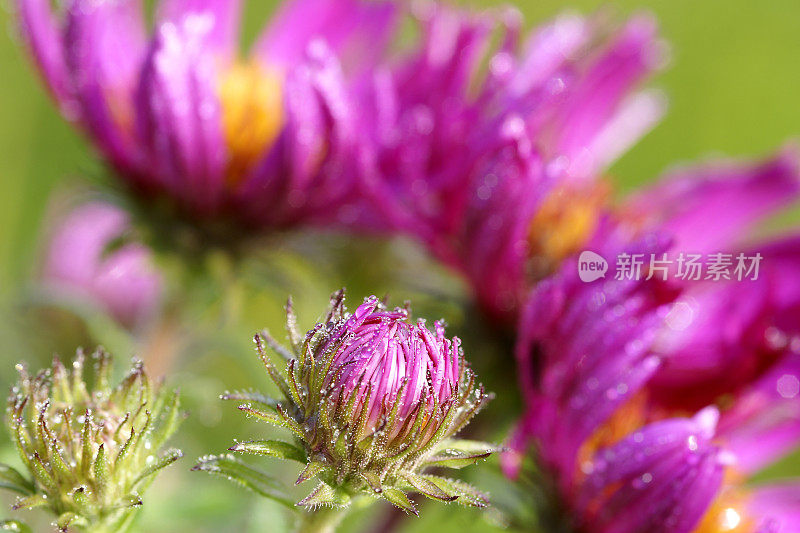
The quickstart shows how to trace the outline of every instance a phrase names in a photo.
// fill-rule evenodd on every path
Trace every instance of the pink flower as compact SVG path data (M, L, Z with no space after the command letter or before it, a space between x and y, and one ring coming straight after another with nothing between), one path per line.
M73 0L62 10L53 9L49 0L17 0L22 33L44 78L63 114L80 125L127 186L146 198L165 196L183 213L201 221L220 218L235 225L275 228L312 220L335 221L356 184L354 102L348 88L348 77L356 77L375 62L388 40L396 9L391 3L354 0L292 0L285 3L243 60L239 53L241 0L165 0L158 2L152 35L148 35L142 0Z
M427 2L415 12L421 29L421 41L393 68L377 71L367 93L363 128L369 135L366 184L385 224L387 215L392 226L420 238L438 257L468 277L483 307L494 317L513 317L531 280L526 278L532 271L539 278L552 272L559 262L591 235L597 218L596 181L604 169L659 120L664 107L662 99L653 92L635 92L636 88L664 59L652 20L638 15L618 29L574 15L563 15L522 39L519 15L511 9L475 14ZM569 246L553 247L550 234L568 238ZM499 32L499 44L492 43ZM488 73L480 71L488 63Z
M66 297L87 301L104 310L125 326L133 327L147 321L158 308L163 290L163 279L154 266L149 250L139 243L127 243L112 248L115 241L122 238L130 228L127 214L116 207L102 202L91 202L76 208L57 224L47 246L42 275L42 280L46 287Z

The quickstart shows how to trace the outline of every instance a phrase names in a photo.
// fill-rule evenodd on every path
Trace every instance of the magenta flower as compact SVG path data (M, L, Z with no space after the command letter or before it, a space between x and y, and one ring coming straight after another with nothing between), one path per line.
M530 444L552 478L575 526L615 532L644 531L782 531L794 524L800 502L795 482L760 487L744 485L747 478L796 448L800 439L800 345L797 341L797 313L800 296L795 281L800 251L797 237L782 238L760 246L745 238L755 222L796 198L800 184L796 157L787 152L769 161L751 165L715 165L682 174L688 178L668 181L628 202L612 222L604 222L586 247L613 262L621 252L659 255L684 251L706 253L740 249L764 255L758 280L693 281L655 276L648 280L646 268L639 279L580 281L575 257L565 262L557 275L540 283L531 296L520 323L520 337L517 350L522 386L528 409L512 441L518 452L505 457L506 469L512 475L520 468L522 453Z
M797 438L797 398L788 399L775 392L775 375L737 399L734 406L721 414L718 407L706 407L690 418L669 415L649 403L648 384L665 360L653 353L653 342L676 295L659 281L605 281L585 284L577 278L575 261L568 261L558 275L542 284L533 292L521 322L521 337L517 349L523 386L529 409L511 443L518 451L505 457L506 471L513 476L518 471L521 455L532 443L537 456L555 483L571 526L599 531L627 532L642 531L737 531L737 526L760 527L778 523L792 511L785 497L783 514L766 510L761 496L777 488L749 489L739 479L780 456ZM640 251L663 251L664 245L650 247L635 243L624 249ZM619 250L618 246L602 247L596 240L592 245L606 253ZM777 374L796 378L795 369L783 368ZM754 455L763 459L756 465L750 458ZM766 448L757 443L774 443Z
M292 431L298 445L277 441L254 441L235 444L230 451L292 459L306 464L296 484L318 477L319 485L297 504L312 509L319 506L347 507L354 498L381 498L409 513L418 513L404 491L413 491L436 500L480 507L487 505L487 497L465 483L426 472L433 467L461 468L486 458L497 449L489 444L453 438L489 400L464 360L459 340L446 338L443 323L437 322L432 333L421 320L411 324L408 309L388 309L374 296L368 298L350 315L344 305L344 292L334 294L328 315L304 336L298 332L291 305L287 308L291 347L288 351L266 334L256 337L259 353L269 375L284 397L280 401L252 393L229 393L222 397L243 402L238 408L249 415ZM195 469L220 474L238 480L253 469L230 454L203 458ZM287 360L285 375L279 372L263 349L263 341ZM289 498L267 493L276 500Z
M148 37L141 0L74 0L61 12L53 12L49 0L18 0L22 32L46 81L65 116L82 127L127 185L144 196L168 196L181 211L195 217L223 216L239 223L260 226L282 226L312 219L333 220L340 216L341 200L354 186L353 171L355 132L353 102L348 92L345 74L357 76L380 54L396 9L386 2L295 0L286 3L244 60L238 52L240 0L162 0L157 7L153 34ZM337 57L347 55L346 66Z
M113 248L115 241L124 237L131 228L127 214L115 206L100 202L92 202L80 206L59 221L47 245L42 272L42 281L45 287L64 297L90 303L108 313L125 326L132 327L143 324L152 318L160 303L163 291L162 275L156 270L150 251L139 243L129 242Z
M653 22L641 16L633 19L616 32L595 21L566 14L521 40L519 16L514 12L472 14L430 3L417 10L422 36L419 42L393 70L379 70L366 94L364 127L372 141L366 181L382 214L389 214L395 226L420 238L443 260L462 272L472 281L484 306L493 314L509 316L527 285L525 275L532 263L547 263L546 274L552 271L550 255L559 260L573 249L558 250L549 234L576 233L571 240L580 241L590 235L594 214L595 181L601 171L659 119L663 105L657 94L631 92L662 60ZM499 28L502 34L499 47L489 45ZM489 63L488 75L479 74L482 64ZM570 212L559 220L553 213Z

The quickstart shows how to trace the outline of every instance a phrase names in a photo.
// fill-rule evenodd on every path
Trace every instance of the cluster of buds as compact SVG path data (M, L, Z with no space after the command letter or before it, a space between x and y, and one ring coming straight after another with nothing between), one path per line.
M0 464L0 485L21 494L13 509L45 508L56 516L55 526L62 532L72 528L88 531L124 531L135 517L134 510L142 505L141 494L154 479L155 474L181 457L180 449L158 452L174 432L182 419L177 392L170 391L148 377L140 361L135 361L131 370L116 387L110 386L111 356L99 350L92 356L94 373L88 381L84 378L85 355L79 350L70 370L56 357L51 368L31 377L23 365L17 365L21 377L11 392L7 409L7 428L17 448L27 476L9 466Z
M437 322L433 333L422 322L410 323L408 309L389 310L375 297L369 297L351 315L345 310L343 290L334 294L328 315L304 336L298 333L290 301L287 307L291 351L283 347L266 333L256 336L257 349L269 375L284 397L278 400L251 393L229 393L222 398L241 401L240 410L253 417L292 431L294 443L268 440L236 443L230 451L292 459L305 464L296 484L317 477L318 485L296 505L309 508L348 506L353 498L363 495L384 499L408 513L417 514L416 508L405 492L414 491L436 500L480 507L487 505L487 497L463 481L432 475L425 470L435 467L461 468L488 457L496 448L489 444L453 438L490 399L464 361L459 339L446 339L443 324ZM245 466L232 454L203 458L195 469L210 471L241 482ZM281 374L264 350L265 343L286 360L286 371ZM255 476L243 481L248 487Z

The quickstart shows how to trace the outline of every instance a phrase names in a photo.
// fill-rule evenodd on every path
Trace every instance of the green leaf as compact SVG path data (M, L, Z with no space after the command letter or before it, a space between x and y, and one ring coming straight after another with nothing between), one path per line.
M286 442L275 440L258 440L238 443L228 449L230 451L253 454L263 456L267 456L297 461L305 464L307 461L306 454L303 450L296 446Z
M384 487L381 493L381 497L408 514L412 514L416 516L420 516L414 504L403 491L393 487Z
M6 464L0 463L0 488L2 488L14 491L24 495L28 495L32 493L34 488L32 483L23 476L15 469Z
M314 508L321 506L336 508L343 508L349 506L350 502L350 497L343 492L336 490L323 482L321 482L311 493L296 504L297 506Z
M30 527L19 521L15 520L4 520L0 522L0 531L4 531L20 533L33 533Z
M405 481L416 491L432 499L447 502L452 502L459 498L460 492L453 490L448 490L441 484L435 482L435 476L428 476L409 473L404 475Z
M203 471L224 477L262 496L276 501L290 508L294 509L294 502L273 477L243 462L231 453L217 456L209 456L202 458L198 464L191 469L195 471Z

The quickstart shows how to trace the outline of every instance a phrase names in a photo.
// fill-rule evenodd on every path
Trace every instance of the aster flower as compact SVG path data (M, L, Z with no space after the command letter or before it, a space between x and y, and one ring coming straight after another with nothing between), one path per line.
M558 493L548 514L577 527L599 531L631 532L636 531L704 532L729 531L779 531L793 524L792 484L750 486L744 483L748 477L792 450L800 439L797 342L787 347L781 358L759 377L727 391L726 401L693 411L671 408L661 402L656 385L659 374L670 365L670 356L655 349L675 305L685 297L685 288L659 279L581 281L577 275L577 259L568 260L557 275L541 283L531 295L520 323L520 337L517 351L522 385L528 409L511 441L515 451L503 458L507 474L516 476L529 446ZM669 234L642 233L624 224L604 224L589 246L605 257L614 257L620 252L660 254L670 246ZM764 500L767 494L783 495L773 508ZM695 389L689 385L682 389L688 395Z
M295 442L259 441L237 443L230 451L291 459L305 464L297 480L297 485L315 477L319 484L296 505L309 508L344 508L354 499L381 498L409 513L418 513L405 491L417 492L436 500L480 507L487 505L487 497L465 483L426 472L433 467L461 468L488 457L496 449L489 444L453 439L489 399L464 360L458 338L446 339L443 324L437 322L432 332L422 322L410 323L408 309L386 309L375 296L368 298L350 315L344 305L344 293L335 293L327 316L304 336L296 330L296 320L289 305L288 321L291 349L282 348L270 336L256 338L259 353L269 375L284 397L276 400L251 393L227 393L224 398L241 402L239 409L255 418L290 430ZM262 489L267 478L230 455L206 457L194 468L228 476L266 495L277 496ZM264 341L287 360L285 373L280 373L263 350Z
M420 238L440 258L470 278L484 307L493 315L512 316L531 270L538 278L550 273L560 261L591 235L597 216L597 205L606 195L595 185L598 174L657 121L663 109L662 99L653 92L633 93L633 89L657 67L662 59L654 25L647 17L635 17L619 30L575 15L564 15L521 39L519 14L512 10L472 14L427 2L415 10L422 34L419 44L393 69L378 71L365 105L365 130L373 141L367 182L382 213L389 214L395 226ZM492 44L498 30L502 34L498 46ZM487 62L489 67L485 76L480 68Z
M163 279L153 264L153 259L149 250L139 243L129 242L116 246L131 229L129 218L125 212L111 204L95 201L78 206L57 223L46 247L41 277L41 281L48 290L67 298L87 301L103 310L127 327L134 327L142 324L152 317L159 305L163 290Z
M182 417L177 394L152 381L145 372L141 362L135 362L129 374L116 386L110 384L111 357L100 350L92 356L94 373L88 381L84 378L85 356L79 351L69 370L56 357L51 368L31 377L23 365L17 365L21 377L11 392L7 409L7 426L11 439L16 445L23 468L21 472L7 465L0 465L0 485L20 494L14 509L44 508L56 517L54 524L61 532L73 528L84 531L124 531L135 517L135 509L142 505L142 494L153 480L156 473L181 457L181 451L173 449L162 451L163 446L175 431Z
M294 0L285 4L244 59L238 50L240 0L163 0L157 7L153 34L149 37L140 0L73 0L62 10L54 11L49 0L17 0L22 33L47 84L65 116L80 125L125 183L145 198L164 196L182 213L206 222L211 230L213 220L262 227L283 226L318 217L327 220L338 216L339 200L354 185L348 167L353 159L354 126L343 66L338 57L348 55L348 72L355 76L372 62L385 40L396 8L385 2Z

